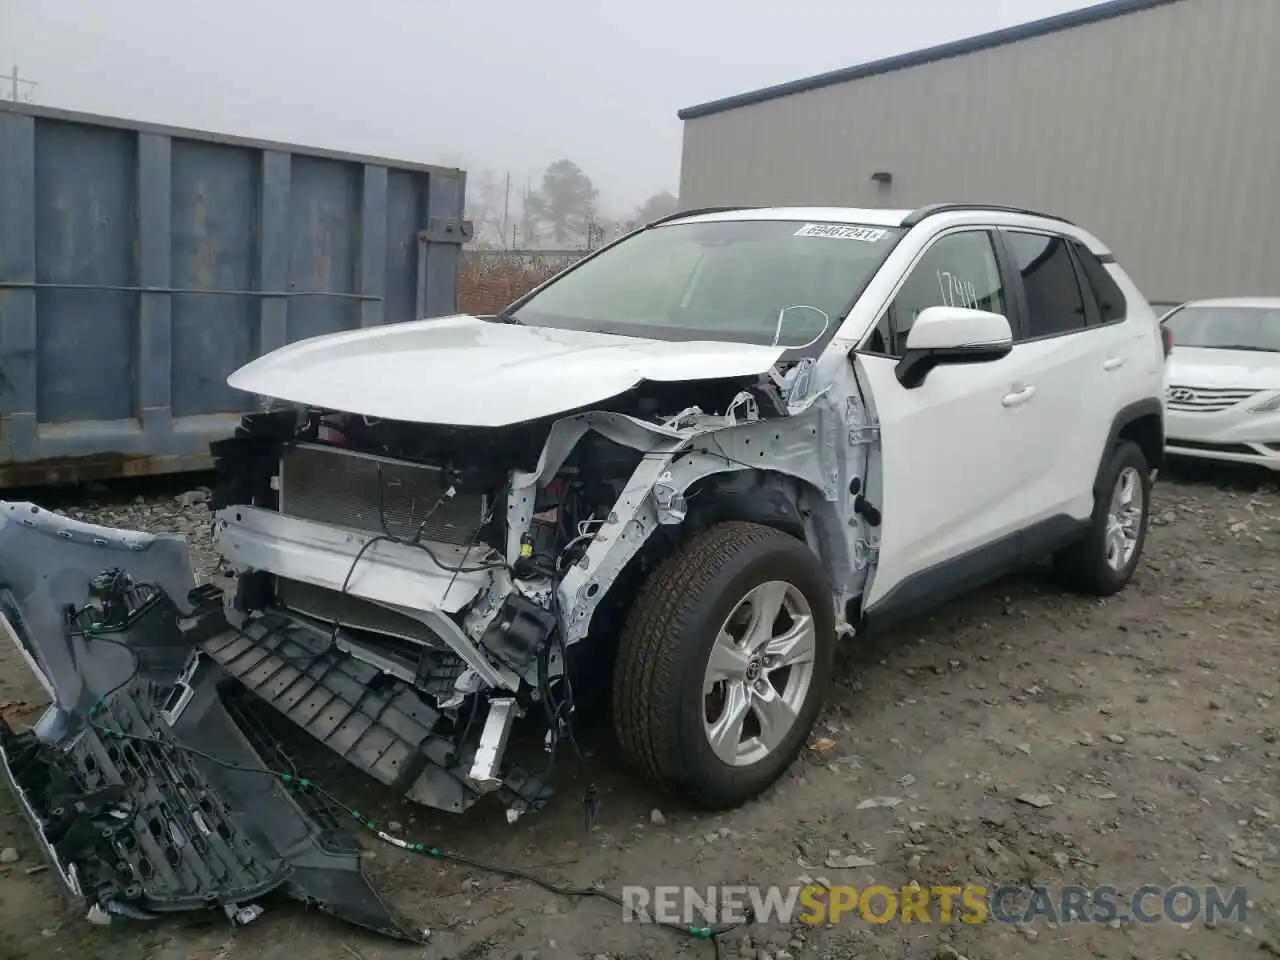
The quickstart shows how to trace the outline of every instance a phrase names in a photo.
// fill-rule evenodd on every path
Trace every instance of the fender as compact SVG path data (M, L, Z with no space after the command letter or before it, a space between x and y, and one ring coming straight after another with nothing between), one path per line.
M842 532L853 517L851 500L841 495L862 465L845 438L847 433L838 411L819 404L783 420L753 422L695 434L680 444L681 450L646 455L631 477L605 523L581 559L564 576L558 589L560 606L565 613L567 647L585 637L597 607L616 578L659 526L683 526L687 521L686 509L695 521L727 509L743 520L742 509L755 513L754 519L794 532L807 542L815 536L841 602L860 588L867 571L856 564ZM799 489L812 491L807 522L800 504L786 505L785 480L799 481ZM739 495L721 508L703 492L709 483L711 491L724 488ZM654 488L661 488L671 502L659 505Z
M1107 456L1121 438L1127 436L1126 431L1144 418L1154 417L1159 425L1158 434L1154 439L1154 444L1143 444L1140 438L1132 438L1143 447L1151 468L1156 469L1162 466L1164 453L1164 410L1162 402L1156 398L1146 398L1123 407L1117 413L1111 426L1095 478L1094 487L1095 498L1101 494L1102 472L1106 464ZM1145 449L1149 445L1153 445L1153 450Z

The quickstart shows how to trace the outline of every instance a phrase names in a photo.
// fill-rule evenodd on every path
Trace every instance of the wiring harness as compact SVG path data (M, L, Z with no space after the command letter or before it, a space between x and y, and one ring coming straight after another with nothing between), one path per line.
M236 772L268 777L301 794L315 794L383 842L410 853L533 884L557 896L601 899L626 910L626 904L619 896L599 886L581 887L557 883L528 870L486 862L445 847L408 839L388 832L384 826L296 770L288 771L237 764L167 738L140 735L113 728L100 721L114 695L138 678L141 667L137 652L115 637L104 635L126 628L163 594L150 584L136 584L123 570L110 570L91 581L90 601L80 608L68 607L65 616L67 629L89 642L105 642L129 652L133 665L125 678L95 699L84 718L103 739L146 744L161 752L182 753ZM658 925L693 939L710 941L718 959L721 955L719 938L742 924L711 926L690 926L655 920ZM548 720L553 726L552 755L564 704L547 698ZM192 597L200 603L212 603L211 590L197 588ZM584 802L588 807L599 806L594 787L589 785ZM584 759L569 725L567 734L580 759ZM566 701L572 711L572 694L566 678ZM587 829L594 818L595 808L588 810Z

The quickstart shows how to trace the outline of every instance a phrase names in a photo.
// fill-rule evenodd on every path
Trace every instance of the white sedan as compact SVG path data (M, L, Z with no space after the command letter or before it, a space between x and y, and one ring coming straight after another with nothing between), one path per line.
M1280 471L1280 298L1236 298L1188 302L1165 316L1161 322L1174 342L1168 369L1166 449L1170 455L1254 464Z

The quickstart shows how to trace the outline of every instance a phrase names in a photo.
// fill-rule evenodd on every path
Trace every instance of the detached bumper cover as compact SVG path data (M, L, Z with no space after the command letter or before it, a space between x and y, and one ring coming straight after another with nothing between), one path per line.
M89 911L148 920L172 912L221 908L237 923L254 918L250 902L272 891L281 891L337 917L395 938L417 940L421 936L380 898L363 875L358 844L339 827L339 811L314 792L302 792L271 771L289 771L291 766L224 671L198 651L202 643L230 630L216 591L197 590L182 541L79 524L26 504L0 503L0 624L55 700L34 729L17 733L0 719L0 765L66 894Z

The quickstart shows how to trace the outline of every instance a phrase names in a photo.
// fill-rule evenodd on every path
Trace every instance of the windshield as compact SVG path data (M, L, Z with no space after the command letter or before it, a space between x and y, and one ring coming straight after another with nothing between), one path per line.
M1171 331L1175 346L1272 352L1280 352L1280 308L1191 306L1173 313L1164 322Z
M667 224L639 232L562 276L507 316L523 324L668 340L714 340L801 348L834 334L841 318L877 271L903 231L899 229L858 225L755 220Z

